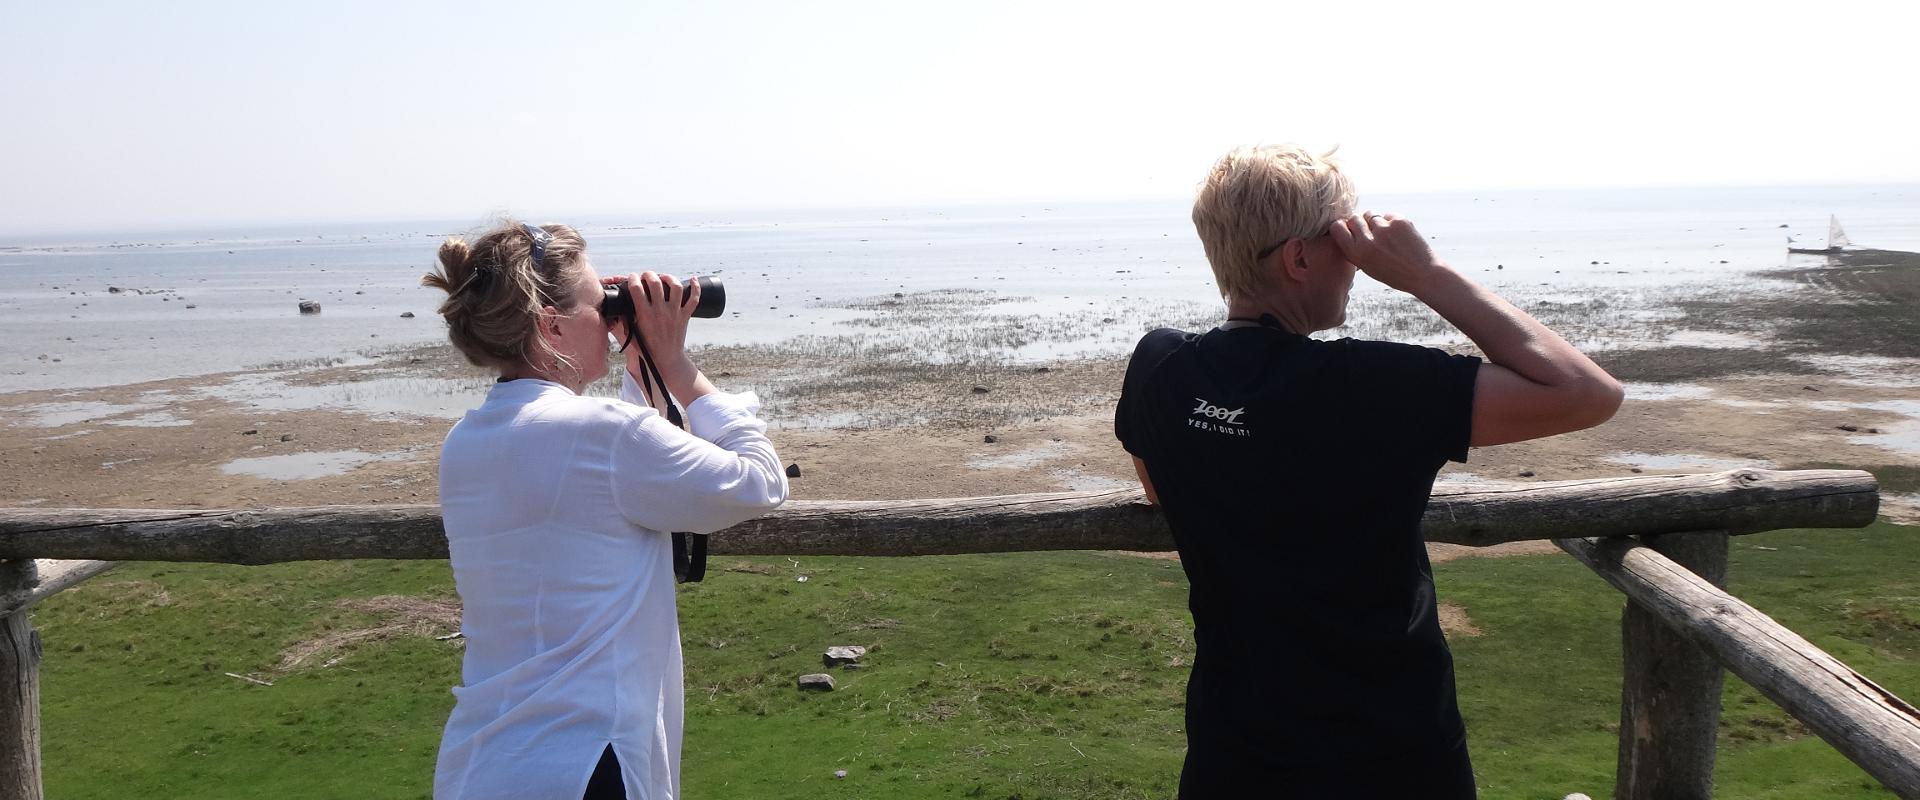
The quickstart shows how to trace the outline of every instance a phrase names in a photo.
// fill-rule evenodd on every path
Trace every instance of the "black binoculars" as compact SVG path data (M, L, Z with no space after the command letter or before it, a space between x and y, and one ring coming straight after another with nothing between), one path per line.
M717 318L724 314L726 298L724 286L719 279L701 276L692 280L700 286L700 299L691 316L703 318ZM602 317L610 320L615 318L631 320L636 310L626 283L603 286L605 292L601 307ZM685 291L679 300L683 306L692 295L691 291ZM671 299L672 287L662 286Z

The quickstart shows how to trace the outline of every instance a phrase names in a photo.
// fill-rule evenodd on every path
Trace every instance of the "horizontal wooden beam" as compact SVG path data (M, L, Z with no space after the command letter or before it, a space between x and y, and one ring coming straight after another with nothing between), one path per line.
M1920 711L1764 614L1650 548L1630 539L1574 539L1556 540L1556 544L1580 560L1678 634L1709 652L1720 663L1760 691L1902 798L1920 798Z
M1437 486L1422 522L1427 540L1476 546L1578 535L1652 534L1709 529L1743 533L1792 527L1857 527L1870 524L1878 508L1877 484L1867 472L1839 470L1774 471L1740 470L1713 474L1642 476L1524 484ZM1172 538L1158 509L1145 503L1138 489L965 498L882 501L793 501L775 512L715 534L709 549L718 554L903 556L1050 550L1173 550ZM250 564L329 559L438 559L448 555L437 505L394 505L212 510L0 509L0 557L212 562Z

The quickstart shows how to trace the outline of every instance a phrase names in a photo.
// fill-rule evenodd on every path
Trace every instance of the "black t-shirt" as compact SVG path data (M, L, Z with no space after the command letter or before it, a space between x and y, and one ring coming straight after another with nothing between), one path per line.
M1424 798L1473 796L1473 782L1455 695L1451 656L1438 624L1431 573L1419 526L1436 473L1446 460L1466 460L1478 359L1405 344L1356 340L1318 341L1282 330L1270 323L1193 334L1165 328L1145 335L1132 355L1116 414L1116 433L1126 449L1145 463L1188 575L1197 649L1187 695L1188 758L1182 777L1183 797L1240 796L1257 786L1265 797L1373 796L1372 791L1416 790Z

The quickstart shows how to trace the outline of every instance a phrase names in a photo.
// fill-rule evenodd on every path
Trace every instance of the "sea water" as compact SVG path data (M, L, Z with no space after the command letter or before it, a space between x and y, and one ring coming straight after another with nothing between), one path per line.
M435 309L442 294L418 285L444 236L484 230L484 222L281 226L274 228L0 238L0 391L113 385L280 363L365 360L368 352L445 340ZM927 207L923 208L638 214L554 220L533 209L519 210L529 221L573 223L586 236L594 265L603 275L645 270L717 276L727 284L729 313L721 320L696 320L692 341L713 344L767 343L802 334L847 334L854 301L937 290L974 289L1012 300L1002 311L1042 315L1165 301L1219 302L1184 200ZM1785 254L1789 234L1805 246L1824 246L1828 214L1837 214L1860 247L1920 250L1920 185L1495 192L1361 197L1363 208L1398 212L1415 221L1444 259L1507 295L1572 300L1605 289L1736 285L1758 271L1823 263L1821 259ZM1389 291L1362 278L1357 297ZM299 314L301 300L319 301L319 315Z

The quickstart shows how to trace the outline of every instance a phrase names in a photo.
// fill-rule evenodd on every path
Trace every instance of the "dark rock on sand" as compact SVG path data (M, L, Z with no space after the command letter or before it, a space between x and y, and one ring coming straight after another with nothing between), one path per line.
M801 470L796 461L787 465L785 472L786 476L792 478L797 478L801 476Z
M304 300L306 301L300 301L298 306L300 314L316 314L320 313L321 307L317 301Z

